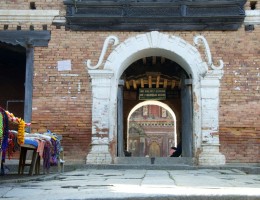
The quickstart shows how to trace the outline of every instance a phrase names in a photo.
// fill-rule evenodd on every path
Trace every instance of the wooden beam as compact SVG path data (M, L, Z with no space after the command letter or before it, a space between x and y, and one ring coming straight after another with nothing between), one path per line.
M152 88L152 77L150 75L149 78L148 82L149 88Z
M246 2L245 0L220 0L209 0L185 0L181 1L173 0L166 0L162 1L156 0L124 1L120 0L108 0L104 1L96 0L87 1L63 0L63 4L66 6L66 22L54 22L54 24L63 26L65 25L67 29L78 31L82 31L86 30L91 31L146 31L154 30L161 31L211 31L238 30L244 22L245 16L244 6ZM153 10L153 14L151 17L146 10ZM126 2L126 6L132 9L127 9L120 2ZM195 9L194 13L188 11ZM173 10L178 10L178 12L173 12ZM225 16L228 16L229 20Z
M168 80L166 79L164 79L164 82L163 87L166 88L167 88Z
M182 81L180 80L179 79L178 86L180 89L181 87Z
M18 31L10 30L6 30L4 31L0 31L0 41L8 44L17 45L19 44L20 45L27 48L28 46L39 47L47 47L50 39L51 37L51 32L46 30L42 31L24 31L20 30Z
M156 63L156 56L153 56L152 59L152 64L155 65Z
M175 86L175 80L172 80L171 84L171 88L172 90Z
M142 57L143 64L146 64L146 57L144 57L143 59Z
M161 64L165 63L165 58L163 57L161 57Z
M144 88L144 81L145 80L141 79L141 88Z
M126 81L126 87L129 91L130 87L129 81Z
M137 85L135 80L133 80L133 86L135 90L137 89Z
M159 88L160 79L160 75L157 76L156 84L156 88Z

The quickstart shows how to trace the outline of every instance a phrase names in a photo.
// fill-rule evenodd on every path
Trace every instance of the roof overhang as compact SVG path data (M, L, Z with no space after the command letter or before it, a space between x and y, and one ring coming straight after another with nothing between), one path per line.
M21 31L15 31L3 30L5 31L0 31L0 42L3 42L9 44L15 45L19 45L25 47L31 46L34 47L39 46L43 46L41 47L47 46L51 36L50 31Z
M73 30L98 31L144 31L163 30L167 31L172 30L176 31L189 30L237 30L244 21L245 15L244 5L247 0L195 0L191 1L185 0L137 0L139 1L128 0L64 0L64 4L67 6L66 13L66 28Z

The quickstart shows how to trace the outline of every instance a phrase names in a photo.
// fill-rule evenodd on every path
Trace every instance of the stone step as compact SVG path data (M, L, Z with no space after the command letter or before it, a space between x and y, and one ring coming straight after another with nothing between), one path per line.
M114 164L140 165L161 165L161 166L165 165L169 166L170 165L190 165L190 166L194 165L194 159L190 157L153 157L155 158L147 157L116 157L114 160Z

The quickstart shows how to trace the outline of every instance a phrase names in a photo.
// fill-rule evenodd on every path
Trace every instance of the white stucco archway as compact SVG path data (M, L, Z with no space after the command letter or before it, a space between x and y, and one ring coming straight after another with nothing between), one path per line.
M184 40L178 37L154 31L149 33L136 35L119 44L111 53L105 63L103 69L97 69L100 65L94 67L90 67L90 61L88 64L88 71L92 80L93 107L92 114L92 148L90 152L87 156L87 163L112 163L112 157L109 148L110 144L116 138L117 122L116 116L117 112L117 90L120 78L125 69L133 62L144 57L155 56L161 56L174 61L180 65L192 78L193 112L193 133L194 150L194 154L199 164L204 165L212 165L225 163L225 157L219 153L219 139L218 134L211 134L218 132L219 87L221 78L223 73L222 69L223 65L222 60L219 67L215 67L212 62L210 51L206 39L200 36L194 39L194 43L198 44L199 39L204 45L206 50L208 62L203 61L200 53L195 47ZM105 55L102 50L101 59ZM104 45L108 45L108 39ZM113 40L117 39L114 35Z

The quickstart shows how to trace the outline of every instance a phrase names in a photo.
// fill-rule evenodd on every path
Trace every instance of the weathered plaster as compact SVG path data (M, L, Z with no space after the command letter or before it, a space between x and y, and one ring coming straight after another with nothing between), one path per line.
M59 16L59 10L0 10L0 22L7 23L17 22L22 23L41 22L42 22L45 24L51 24L56 16Z
M213 63L209 47L205 38L201 36L195 37L194 41L195 45L203 44L206 50L207 59L207 63L203 61L199 52L196 48L181 38L153 31L145 34L137 35L126 40L118 45L109 56L104 65L104 68L99 70L97 68L102 65L92 68L90 66L88 71L92 79L93 107L93 111L92 134L98 134L96 130L107 126L109 136L105 143L101 143L108 146L101 150L108 150L109 142L114 140L117 135L117 121L116 117L117 109L117 90L119 81L122 74L127 68L131 64L137 60L144 57L155 56L161 56L174 61L180 65L192 78L192 88L195 101L193 103L194 110L193 115L193 137L194 155L198 155L198 163L201 165L221 164L225 163L225 157L219 153L219 138L217 134L212 134L212 132L218 132L219 86L220 88L220 80L223 74L223 61L219 61L220 65L216 67ZM93 147L90 153L87 157L87 163L98 162L98 157L96 160L91 158L100 156L100 152L98 151L97 147ZM100 139L92 137L93 142ZM107 159L107 163L112 163L112 156L111 160ZM110 152L106 152L107 156Z
M247 10L245 11L246 13L246 17L244 21L244 24L247 25L259 25L260 23L260 10Z

